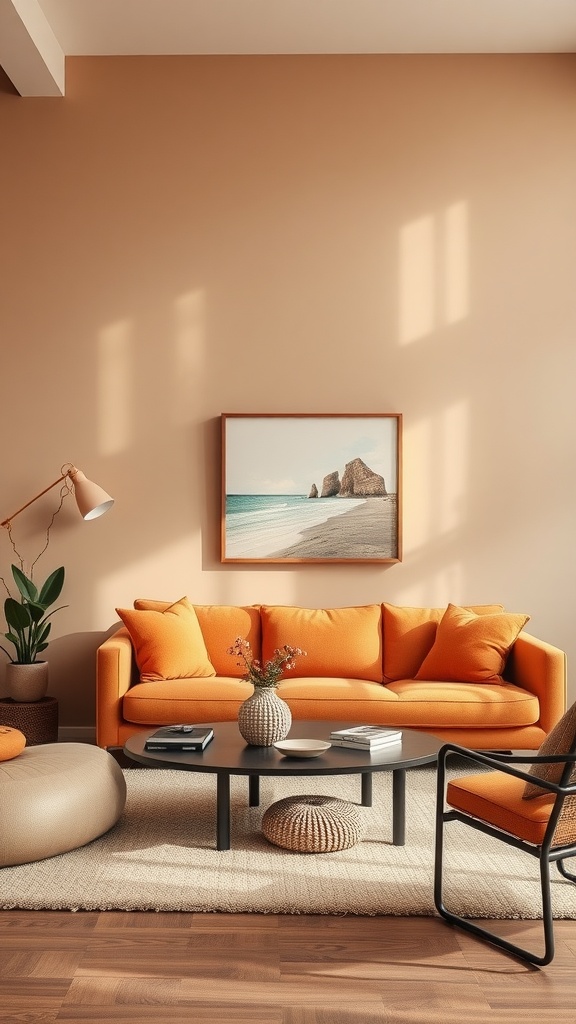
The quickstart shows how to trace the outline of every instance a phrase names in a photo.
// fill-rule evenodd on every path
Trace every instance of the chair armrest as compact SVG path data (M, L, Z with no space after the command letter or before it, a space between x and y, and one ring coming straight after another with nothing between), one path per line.
M566 711L566 656L563 651L523 631L518 637L509 655L504 678L539 697L540 719L538 723L545 733L549 733Z
M120 745L119 727L122 722L122 698L132 684L134 667L133 648L127 629L123 627L104 641L97 650L96 683L96 740L98 745L104 747Z

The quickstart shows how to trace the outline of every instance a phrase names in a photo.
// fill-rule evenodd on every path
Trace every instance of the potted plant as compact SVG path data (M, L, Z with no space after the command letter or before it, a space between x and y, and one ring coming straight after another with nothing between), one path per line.
M10 697L19 701L39 701L46 693L48 686L48 663L37 657L47 648L51 624L48 620L55 612L66 606L60 606L47 614L47 610L57 601L63 587L65 572L64 567L60 567L51 573L39 590L33 581L17 565L12 565L12 574L20 595L20 601L8 595L4 604L4 612L9 631L3 635L14 647L14 657L1 644L1 648L11 661L6 668L6 681Z

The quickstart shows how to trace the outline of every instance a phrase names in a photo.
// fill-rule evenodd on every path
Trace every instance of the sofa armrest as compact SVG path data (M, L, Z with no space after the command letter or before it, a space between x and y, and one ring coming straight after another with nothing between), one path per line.
M97 651L96 682L96 743L103 748L120 745L119 727L122 722L122 699L134 680L133 674L135 666L132 645L127 629L122 627L100 645Z
M505 674L506 679L537 696L540 704L540 717L539 724L547 735L566 711L566 656L563 651L523 631L516 640L508 659Z

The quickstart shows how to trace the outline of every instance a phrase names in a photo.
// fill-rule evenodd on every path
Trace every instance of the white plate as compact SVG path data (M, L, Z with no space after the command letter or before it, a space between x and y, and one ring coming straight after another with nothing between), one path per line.
M331 747L331 743L326 741L311 739L288 739L274 743L274 747L282 754L289 757L309 758L319 756Z

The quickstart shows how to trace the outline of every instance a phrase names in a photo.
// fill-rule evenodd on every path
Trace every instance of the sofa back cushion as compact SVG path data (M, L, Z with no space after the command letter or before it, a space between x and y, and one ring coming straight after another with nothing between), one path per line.
M383 613L384 657L384 681L389 682L402 679L413 679L425 658L433 646L438 625L445 612L445 608L434 608L399 606L383 603ZM493 614L504 610L502 605L481 605L467 608L477 614Z
M479 615L470 610L449 604L438 626L433 646L416 673L415 679L475 683L501 683L504 666L510 649L530 617L525 614L501 612L492 614Z
M193 605L206 647L209 659L217 675L239 678L245 674L245 666L238 665L236 657L226 653L238 636L248 640L256 658L261 658L261 638L260 611L259 606ZM171 603L146 599L137 599L134 603L135 609L164 611Z
M142 682L179 678L210 677L216 674L209 658L196 613L188 598L184 598L162 610L139 610L116 608L117 613L128 630L134 649L136 661Z
M275 650L286 644L306 650L306 657L298 657L294 668L283 673L285 678L304 677L347 677L382 682L382 638L380 605L322 609L310 609L288 606L261 606L262 630L262 657L264 662L272 658Z

